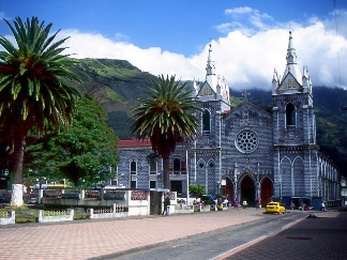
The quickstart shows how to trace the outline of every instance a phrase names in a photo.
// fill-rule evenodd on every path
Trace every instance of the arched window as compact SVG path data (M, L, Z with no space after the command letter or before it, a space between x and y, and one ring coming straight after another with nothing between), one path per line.
M203 131L210 131L211 126L210 119L210 112L206 109L205 111L204 109L203 116Z
M295 108L293 104L291 103L289 103L286 107L286 125L289 126L295 126L296 124Z
M150 158L149 160L150 168L150 173L152 174L156 174L157 167L156 166L156 160L154 158Z
M134 161L132 161L130 165L130 170L131 174L136 174L136 162Z
M176 160L175 158L173 162L174 166L173 164L174 168L174 173L176 174L180 173L181 169L181 167L180 169L181 165L180 160L176 158Z

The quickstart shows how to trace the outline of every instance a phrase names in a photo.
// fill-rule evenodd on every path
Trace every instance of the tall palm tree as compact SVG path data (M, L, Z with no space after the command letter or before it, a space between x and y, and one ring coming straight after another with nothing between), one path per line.
M67 127L71 121L76 100L79 93L63 79L77 80L79 79L66 68L76 62L68 56L61 53L67 48L61 46L69 37L53 42L57 34L49 35L52 23L45 26L44 22L40 23L37 17L28 18L24 23L18 16L12 24L5 19L4 20L12 31L16 44L12 44L10 40L0 35L0 45L4 50L0 52L0 128L6 137L10 159L9 169L13 180L11 204L18 207L23 204L22 188L23 176L23 165L24 151L28 134L37 133L38 138L44 136L51 130L59 131L62 126Z
M195 104L192 100L191 92L186 90L186 83L182 84L175 80L175 76L165 76L161 75L158 81L154 80L150 80L151 88L143 92L148 95L139 99L140 103L139 107L134 109L135 114L134 116L133 131L136 135L138 139L150 138L152 149L162 157L163 161L163 178L164 188L169 188L169 155L175 150L176 144L194 136L199 123L195 115L197 108Z

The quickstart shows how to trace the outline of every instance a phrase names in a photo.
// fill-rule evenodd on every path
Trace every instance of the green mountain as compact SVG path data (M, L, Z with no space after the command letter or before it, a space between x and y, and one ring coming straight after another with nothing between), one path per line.
M81 78L82 82L78 87L82 93L86 92L90 94L97 100L98 100L108 113L108 125L113 128L120 139L132 139L131 128L132 121L131 116L131 110L136 106L138 97L142 94L142 90L149 87L148 79L152 79L156 77L146 72L143 72L128 62L123 60L97 59L81 59L79 63L72 68L72 71ZM347 91L339 88L317 87L315 85L313 90L315 111L317 123L317 141L320 146L320 150L332 159L343 172L346 177L347 175L347 156L347 110L340 109L347 106ZM272 107L271 98L271 90L268 91L256 89L248 90L250 94L248 99L255 104L261 107ZM236 105L243 101L242 92L231 90L231 100L233 105Z
M130 130L132 122L130 113L137 101L137 98L142 94L142 90L149 87L148 79L155 78L153 75L141 71L127 61L122 60L100 59L81 59L79 63L70 69L83 80L81 85L77 85L81 93L88 93L92 95L94 99L98 100L107 112L109 120L108 121L109 125L115 130L118 137L122 139L127 139L131 138L131 130Z

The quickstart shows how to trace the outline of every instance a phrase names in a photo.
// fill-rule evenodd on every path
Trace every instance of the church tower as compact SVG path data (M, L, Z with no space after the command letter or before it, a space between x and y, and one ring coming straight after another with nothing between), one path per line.
M318 195L317 185L317 171L318 149L316 143L316 122L313 107L312 83L307 66L303 67L302 74L298 66L296 50L293 43L292 33L289 31L289 40L286 58L286 67L282 78L275 69L272 82L273 118L274 166L274 195L284 197L313 197Z
M222 118L223 112L230 110L230 105L229 88L225 79L221 79L216 73L215 65L212 59L212 46L210 43L209 48L208 57L206 67L206 74L205 81L199 85L194 81L195 96L195 100L201 110L200 115L201 123L201 127L193 147L195 161L193 164L195 168L191 177L198 185L205 185L207 193L215 194L219 193L220 185L222 137Z

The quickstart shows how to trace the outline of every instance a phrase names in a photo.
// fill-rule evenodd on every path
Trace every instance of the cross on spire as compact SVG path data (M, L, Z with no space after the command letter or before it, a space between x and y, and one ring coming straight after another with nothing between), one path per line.
M243 98L244 96L245 101L248 101L248 96L249 98L250 94L248 91L244 91L242 94Z

